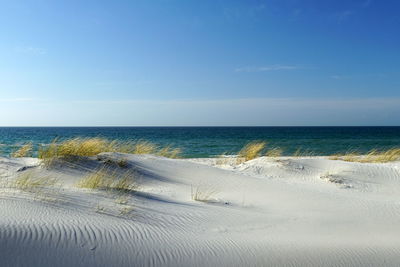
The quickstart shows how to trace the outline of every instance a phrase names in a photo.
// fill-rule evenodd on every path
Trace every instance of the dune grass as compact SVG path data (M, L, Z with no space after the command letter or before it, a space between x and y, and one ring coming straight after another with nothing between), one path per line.
M259 142L255 141L247 144L239 151L238 156L245 159L245 161L251 160L256 158L260 156L262 151L265 147L266 146L266 142Z
M165 147L160 149L156 154L157 155L169 158L179 158L179 156L181 153L182 152L180 148L172 148L171 146L167 146Z
M243 163L243 161L246 161L254 159L263 155L267 157L281 157L283 153L282 149L278 147L270 148L266 149L267 142L261 141L255 141L247 144L239 151L238 156L238 163Z
M122 147L126 148L126 153L139 154L156 154L158 150L157 146L154 144L147 141L139 141L138 143L134 144L129 143L125 143ZM117 150L124 151L124 149L119 149L117 144L116 149L117 151L115 152L120 152Z
M101 169L94 171L90 173L84 177L78 182L77 186L82 188L104 190L115 190L119 192L129 192L136 191L138 188L134 175L131 171L124 172L123 174L105 168L101 168Z
M50 177L51 176L36 176L33 172L27 171L16 178L13 184L15 188L26 191L34 191L38 189L49 187L51 187L58 183L58 179Z
M358 152L354 150L351 150L345 153L340 154L340 153L329 156L329 159L334 160L340 160L352 162L355 162L361 159L360 157L362 156L361 153Z
M28 143L22 146L11 154L11 157L17 158L22 157L27 157L32 156L33 147L32 143Z
M343 154L338 154L330 156L329 159L334 160L341 160L350 162L373 163L383 163L400 160L400 148L394 148L383 151L377 150L375 149L370 151L366 154L362 154L355 151L351 151L347 153Z
M45 159L50 158L58 157L79 156L94 156L100 153L105 152L115 152L120 149L126 149L126 147L119 147L122 146L118 143L113 141L110 142L105 139L99 138L75 138L58 142L56 138L50 145L39 148L39 158Z
M60 183L58 178L50 177L52 176L38 174L33 171L26 171L21 174L15 178L15 180L11 181L9 185L13 188L33 194L33 199L39 201L51 203L62 201L60 197L60 190L62 186L62 183Z
M393 148L386 150L376 150L378 149L371 150L367 153L363 154L355 150L351 150L346 153L341 154L337 154L329 156L329 159L334 160L341 160L350 162L373 163L382 163L400 160L400 148ZM246 145L239 151L237 159L238 164L242 163L246 161L254 159L264 154L267 157L281 157L283 153L282 149L278 147L266 149L266 142L259 142L251 142ZM305 150L297 149L292 156L295 157L306 157L315 156L315 153ZM217 164L225 164L229 161L222 156L217 160Z
M45 164L50 163L53 159L58 158L88 157L97 155L104 152L114 152L136 154L154 154L171 158L178 158L181 152L179 149L168 146L164 147L160 147L148 141L120 141L114 140L110 141L103 138L95 137L93 138L75 138L62 141L54 140L50 145L41 147L39 150L38 157L44 160Z

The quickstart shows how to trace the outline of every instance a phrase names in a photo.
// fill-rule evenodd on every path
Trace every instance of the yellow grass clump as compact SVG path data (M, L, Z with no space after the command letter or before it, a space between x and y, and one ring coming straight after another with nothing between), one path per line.
M340 160L352 162L371 163L382 163L400 160L400 148L393 148L385 151L379 151L375 149L368 152L367 154L363 155L354 151L349 152L344 154L338 154L330 156L329 159L334 160Z
M80 156L94 156L104 152L114 152L136 154L156 154L161 156L174 158L178 157L180 150L178 149L174 149L169 146L162 148L160 148L154 144L147 141L142 141L132 142L128 141L124 142L115 140L111 141L103 138L96 137L92 138L74 138L58 142L56 138L50 145L40 148L39 153L39 158L47 160L63 157Z
M265 147L266 146L266 142L252 142L246 145L239 151L238 156L245 159L246 161L249 160L256 158L260 156L262 151Z
M44 188L54 186L58 181L58 179L49 177L50 176L36 176L31 172L26 172L17 177L14 182L14 186L19 189L27 191L33 191L40 188Z
M42 147L39 151L39 158L45 159L48 158L60 157L71 156L93 156L98 154L102 152L111 152L112 148L110 145L115 145L102 138L73 138L75 139L64 140L66 141L56 142L59 140L55 139L48 147Z
M147 141L139 141L138 143L134 144L132 154L155 154L157 151L157 146Z
M27 157L32 155L33 146L32 143L29 143L22 146L17 150L11 154L11 157L17 158L22 157Z
M78 182L77 186L83 188L93 189L116 190L120 192L128 192L135 191L138 187L134 177L133 173L128 171L122 174L117 172L113 172L104 168L98 170L91 173L83 178Z

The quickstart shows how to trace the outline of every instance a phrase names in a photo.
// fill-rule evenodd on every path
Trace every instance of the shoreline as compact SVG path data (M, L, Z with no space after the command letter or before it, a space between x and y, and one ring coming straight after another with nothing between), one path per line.
M59 141L77 138L103 138L111 141L116 140L123 142L147 141L163 147L170 145L177 148L181 148L183 157L195 158L200 157L214 157L225 153L236 154L249 142L258 140L267 142L267 148L279 148L283 150L283 154L288 156L300 149L316 155L329 155L348 152L354 150L358 151L362 154L374 149L386 150L400 145L400 127L294 127L232 127L214 128L204 127L198 128L194 127L148 128L139 127L135 128L117 128L113 127L99 128L45 128L27 128L20 129L10 128L0 128L0 155L7 156L16 151L22 146L31 142L34 146L34 151L38 151L39 147L51 144L56 137Z

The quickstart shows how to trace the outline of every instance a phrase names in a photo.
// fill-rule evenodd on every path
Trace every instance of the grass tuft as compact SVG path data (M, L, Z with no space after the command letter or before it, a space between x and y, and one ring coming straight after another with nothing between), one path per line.
M156 154L157 152L157 146L154 144L147 141L140 141L133 145L133 151L130 153L135 154ZM129 148L128 149L129 151Z
M15 188L26 191L34 191L38 189L54 186L58 181L58 179L49 177L50 176L35 176L33 172L25 172L19 176L15 179L14 184Z
M22 146L17 150L11 154L11 157L17 158L22 157L27 157L32 156L32 153L33 147L32 143L29 143Z
M344 154L338 154L330 156L329 159L334 160L341 160L350 162L373 163L383 163L400 160L400 148L393 148L385 151L380 151L375 149L368 152L367 154L363 155L354 151L349 152Z
M58 157L79 156L93 156L98 154L102 152L110 152L110 144L107 140L99 138L76 138L58 142L56 138L49 146L40 148L39 153L39 158L46 159Z
M121 192L129 192L137 190L138 186L134 178L133 173L129 171L122 174L115 171L111 171L102 167L101 169L93 172L81 179L78 183L78 187L92 189L115 190Z
M115 140L111 141L98 137L93 138L75 138L62 141L55 140L49 145L40 148L38 154L39 158L43 159L45 164L51 163L53 159L60 158L66 159L76 157L88 157L97 155L103 152L114 152L136 154L154 154L172 158L177 158L181 152L180 149L175 149L170 146L160 148L156 145L147 141L140 141L134 142L128 141L124 142ZM124 166L123 162L120 163Z
M246 161L251 160L260 156L262 151L265 147L266 146L266 142L251 142L243 147L238 153L239 157L244 158Z
M101 170L91 173L80 180L77 185L82 188L95 189L103 188L108 186L108 174L102 168Z
M167 146L161 149L156 153L157 155L169 158L179 158L179 156L181 153L181 149L177 148L172 148L171 146Z

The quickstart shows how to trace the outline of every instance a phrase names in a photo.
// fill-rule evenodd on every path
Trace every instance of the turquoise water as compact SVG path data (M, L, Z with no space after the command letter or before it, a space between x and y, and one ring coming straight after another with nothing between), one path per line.
M129 140L146 140L161 145L171 144L182 149L184 157L210 157L226 153L236 154L242 146L251 141L258 140L267 141L269 146L283 148L285 156L291 154L299 148L317 155L326 155L344 152L355 149L364 152L373 149L386 149L394 147L400 147L400 127L0 127L0 155L7 156L24 143L31 142L36 146L48 144L55 138L63 139L77 137L102 137L110 139Z

